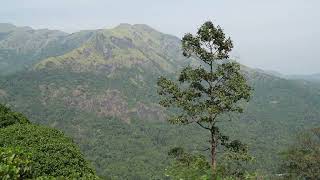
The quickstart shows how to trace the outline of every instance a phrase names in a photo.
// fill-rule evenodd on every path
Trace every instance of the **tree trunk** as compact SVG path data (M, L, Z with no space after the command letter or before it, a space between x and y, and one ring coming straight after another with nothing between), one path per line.
M211 131L211 162L212 174L215 175L216 171L216 149L217 145L216 138L214 132L215 131Z

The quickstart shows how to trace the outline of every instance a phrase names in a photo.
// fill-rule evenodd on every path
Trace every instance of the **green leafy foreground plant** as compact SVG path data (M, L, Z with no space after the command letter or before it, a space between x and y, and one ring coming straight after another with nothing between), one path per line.
M33 177L31 166L32 162L31 161L31 154L24 151L20 148L0 148L0 175L1 179L6 180L27 179L29 179Z
M55 177L73 177L75 176L81 178L90 175L94 177L95 173L84 158L77 146L73 142L70 138L65 137L63 133L57 130L46 127L30 124L17 124L8 127L0 129L0 147L11 147L13 148L18 147L25 152L29 152L33 156L26 156L31 159L27 161L32 167L32 173L34 177L50 176ZM7 165L11 167L9 162ZM5 163L3 167L7 167ZM11 170L15 170L13 167Z
M223 115L236 112L239 113L244 112L240 102L249 100L251 91L251 87L247 85L245 77L240 73L240 64L228 60L229 54L233 47L231 39L226 37L223 31L219 26L217 27L211 22L205 22L199 29L196 35L187 34L182 38L183 55L187 57L195 56L199 60L201 65L198 67L193 67L189 66L183 69L179 77L179 84L164 77L160 77L158 81L159 93L161 96L160 104L178 115L174 115L169 118L169 122L176 124L184 124L196 123L205 130L210 132L210 137L211 163L212 173L216 174L217 158L217 151L219 144L228 149L232 149L242 151L246 151L246 146L237 141L230 142L228 136L224 135L219 128L219 123L223 122L227 120Z

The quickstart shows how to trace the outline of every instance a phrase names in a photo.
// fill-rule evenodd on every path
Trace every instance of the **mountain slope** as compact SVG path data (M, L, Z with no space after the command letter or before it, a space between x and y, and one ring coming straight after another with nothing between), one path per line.
M57 69L61 68L68 69L74 72L88 72L97 71L110 74L117 69L126 68L130 68L134 66L138 66L144 69L152 70L159 73L162 72L173 72L179 63L183 58L179 53L180 49L177 45L180 41L178 38L160 33L145 25L134 25L122 24L113 29L105 30L97 30L89 40L80 47L64 55L56 57L52 57L45 60L36 65L36 69Z
M60 31L52 30L45 29L35 30L29 27L17 27L13 25L9 24L4 24L0 23L0 73L1 75L13 73L20 70L29 68L38 61L48 57L53 56L61 55L77 47L85 41L91 36L91 31L85 31L77 33L72 34L68 34Z
M319 83L320 81L320 74L313 74L309 75L291 75L285 76L289 79L292 79L301 80L313 82Z
M113 29L86 31L69 35L65 35L55 44L74 43L71 47L58 52L54 55L31 61L35 64L30 71L21 71L0 79L0 102L4 102L27 115L36 122L49 125L62 130L74 138L88 158L92 161L100 175L107 178L122 179L161 179L164 175L164 170L170 161L166 155L167 151L174 146L182 146L193 152L205 153L199 149L204 149L207 141L206 134L196 126L179 127L168 124L165 120L165 110L157 105L156 80L161 74L173 79L181 67L194 62L183 58L180 48L180 40L175 37L161 33L145 25L136 25L122 24ZM309 82L288 80L273 76L263 72L254 70L243 66L242 67L254 89L253 98L246 108L244 114L231 116L236 123L224 123L224 128L230 133L232 138L238 138L249 144L251 151L257 158L257 162L253 166L271 172L275 170L279 161L278 153L294 140L293 136L297 131L319 125L320 89L318 85ZM70 37L86 37L84 38L74 38ZM67 41L67 37L73 40Z

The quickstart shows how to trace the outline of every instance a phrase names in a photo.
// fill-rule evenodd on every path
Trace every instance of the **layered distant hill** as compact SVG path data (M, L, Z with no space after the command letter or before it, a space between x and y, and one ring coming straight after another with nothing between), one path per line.
M194 59L188 60L182 56L179 38L159 32L146 25L136 25L122 24L112 29L105 29L86 31L70 34L58 31L46 30L35 30L25 27L18 27L8 24L0 24L0 72L2 76L0 82L0 102L5 103L26 114L31 120L58 128L74 138L84 153L93 163L96 167L98 174L106 178L123 179L142 179L163 178L165 168L168 164L167 151L174 146L181 146L186 147L191 151L203 153L199 148L204 146L208 140L198 127L174 127L166 122L166 111L157 104L156 81L160 75L175 78L178 72L184 65L197 63ZM249 104L246 104L245 113L241 115L232 115L232 119L238 123L225 124L226 130L230 132L233 138L239 138L248 144L257 161L254 167L260 168L271 173L275 170L279 161L278 153L285 147L294 141L294 135L297 131L320 125L318 117L320 116L320 88L315 82L288 80L263 71L259 71L243 66L243 70L254 89L253 97Z
M286 77L289 79L303 80L307 81L320 83L320 74L313 74L309 75L292 75Z
M6 74L29 68L31 67L31 65L45 58L64 54L77 47L87 40L91 35L91 31L83 31L78 33L72 34L68 34L60 31L54 30L43 29L39 30L35 30L29 27L17 27L11 24L0 23L0 74Z

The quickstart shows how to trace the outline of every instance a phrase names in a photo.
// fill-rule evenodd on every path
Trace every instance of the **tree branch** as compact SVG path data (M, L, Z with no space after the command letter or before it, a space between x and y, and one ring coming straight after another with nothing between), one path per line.
M211 149L209 148L205 148L207 149L201 149L203 150L199 149L201 151L207 151Z
M210 128L205 126L198 121L196 123L203 128L208 130L212 130Z

